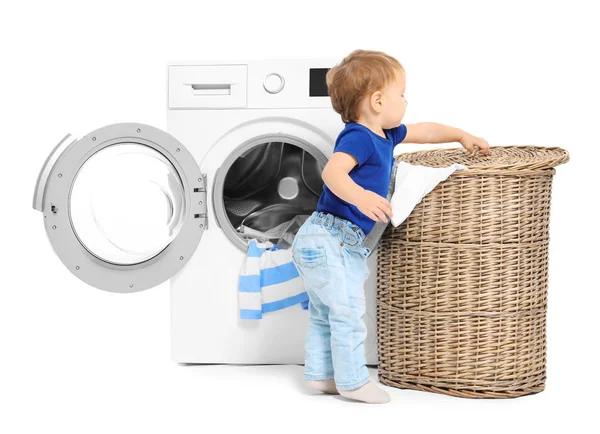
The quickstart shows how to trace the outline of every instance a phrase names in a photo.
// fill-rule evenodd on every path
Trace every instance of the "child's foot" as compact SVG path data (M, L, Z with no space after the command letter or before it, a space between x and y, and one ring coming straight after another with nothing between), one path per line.
M373 382L369 381L369 382L359 388L350 390L340 390L339 393L343 396L347 398L364 402L369 403L388 403L391 399L387 392L377 387Z
M307 383L310 388L327 394L339 394L336 388L335 383L333 379L328 379L326 380L307 380Z

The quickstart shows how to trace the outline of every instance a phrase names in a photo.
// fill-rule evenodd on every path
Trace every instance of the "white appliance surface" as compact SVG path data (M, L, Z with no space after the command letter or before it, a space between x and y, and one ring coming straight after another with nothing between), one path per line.
M312 145L330 159L336 137L344 126L339 116L331 107L329 97L312 98L308 96L309 69L330 67L336 64L335 60L278 60L272 61L201 63L177 63L169 66L169 85L168 132L184 144L193 155L207 179L208 203L208 226L194 255L171 280L172 359L181 363L228 363L267 364L274 363L304 364L304 342L308 313L298 305L264 315L262 319L253 321L239 319L237 300L238 277L246 253L233 244L217 224L213 200L215 175L225 160L241 144L262 136L282 135L294 137ZM368 364L377 364L375 293L376 289L376 253L369 258L370 275L366 282L367 314L363 317L369 331L364 347ZM267 92L263 85L272 72L282 77L285 85L277 95ZM192 95L191 84L207 93ZM241 107L245 99L235 92L247 92L246 107Z

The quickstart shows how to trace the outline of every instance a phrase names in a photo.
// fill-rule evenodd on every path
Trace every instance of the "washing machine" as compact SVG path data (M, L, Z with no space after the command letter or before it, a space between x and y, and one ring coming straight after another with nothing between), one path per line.
M35 188L33 207L42 212L46 232L57 256L72 274L91 287L119 293L143 291L170 280L171 354L173 361L185 364L223 363L228 364L303 364L308 312L297 305L265 314L261 320L239 319L238 283L248 244L244 226L264 232L299 215L311 215L324 188L321 173L333 151L334 143L344 124L332 108L325 80L326 71L342 59L281 59L276 60L181 62L167 65L167 132L146 124L126 123L105 126L77 139L67 134L52 151L43 166ZM376 326L376 253L368 258L371 273L366 282L367 311L364 318L368 331L364 349L368 365L378 364Z

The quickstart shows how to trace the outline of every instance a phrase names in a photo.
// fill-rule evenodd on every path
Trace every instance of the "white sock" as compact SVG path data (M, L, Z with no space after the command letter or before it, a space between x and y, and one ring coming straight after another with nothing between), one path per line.
M350 399L356 400L368 403L388 403L391 399L388 393L376 386L373 382L369 381L369 382L359 388L350 390L340 390L339 392L341 395Z
M310 388L324 393L331 394L339 394L336 388L335 383L333 379L329 379L325 380L307 380L307 383Z

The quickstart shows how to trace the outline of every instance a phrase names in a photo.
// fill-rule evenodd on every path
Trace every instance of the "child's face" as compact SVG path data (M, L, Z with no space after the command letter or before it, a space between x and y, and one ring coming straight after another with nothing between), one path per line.
M380 116L382 128L387 129L393 128L400 125L406 111L407 101L404 95L406 88L406 75L400 71L396 75L396 79L382 90L383 95L382 98L381 111Z

